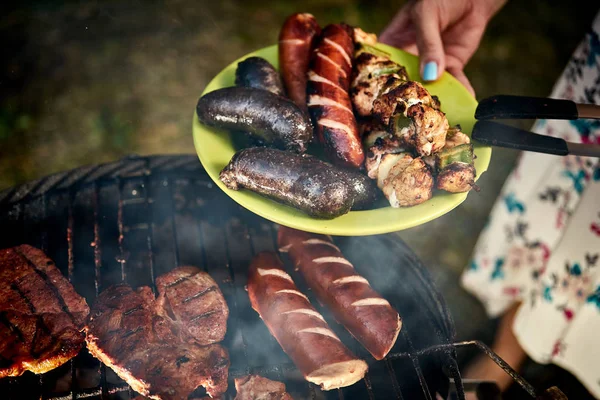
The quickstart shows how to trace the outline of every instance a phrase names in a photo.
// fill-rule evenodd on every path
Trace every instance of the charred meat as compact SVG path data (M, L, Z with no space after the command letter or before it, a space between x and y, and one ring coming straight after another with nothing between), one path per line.
M203 386L212 398L226 391L229 362L227 351L221 346L217 344L202 346L185 330L181 329L184 322L183 317L176 322L168 316L169 311L162 308L161 302L157 302L149 286L134 290L126 284L112 286L100 293L92 309L91 316L86 329L86 340L89 351L129 384L135 391L152 399L184 399L198 387Z
M0 251L0 327L0 378L21 375L27 370L40 374L51 370L63 364L78 354L84 343L84 335L81 330L89 312L89 308L84 298L78 295L72 286L52 261L40 250L28 245L22 245Z
M406 114L409 120L408 127L404 124L406 119L400 113L395 120L395 135L401 138L414 152L420 156L428 156L444 148L446 135L449 128L448 121L444 113L429 106L422 104L415 104L409 107Z
M271 380L258 375L248 375L234 380L237 394L234 400L293 400L293 398L287 393L285 384L280 382Z
M351 95L352 103L357 114L362 117L371 116L373 113L374 102L382 95L384 90L396 82L400 83L406 81L408 77L404 68L387 57L366 52L361 52L355 60L355 65L351 87Z
M358 172L334 166L309 155L299 155L270 148L248 148L240 151L234 155L230 162L221 172L220 179L229 189L236 190L245 188L299 209L314 217L329 219L346 213L353 209L360 209L368 206L374 202L378 194L368 177Z
M476 171L474 165L473 144L461 144L444 150L435 155L437 173L436 185L438 189L444 190L453 193L466 192L472 189L479 190L475 183Z
M180 330L186 332L201 345L206 345L219 342L224 338L226 332L229 310L225 300L216 283L209 274L191 266L183 266L175 269L157 278L156 283L159 294L158 300L159 310L166 310Z
M377 174L377 184L389 201L390 205L395 208L411 206L419 204L431 198L434 184L432 173L429 168L421 158L414 158L410 155L406 153L388 154L382 157Z
M308 116L292 101L262 89L242 87L226 87L206 94L199 99L197 106L197 115L201 123L218 128L238 132L249 132L253 135L259 137L268 145L300 153L304 152L313 135L312 126Z

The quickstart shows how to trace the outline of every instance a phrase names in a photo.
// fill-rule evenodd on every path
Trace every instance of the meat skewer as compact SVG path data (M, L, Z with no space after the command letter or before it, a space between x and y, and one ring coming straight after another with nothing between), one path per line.
M349 95L350 82L352 70L353 38L353 29L344 24L332 24L325 28L315 48L308 77L308 106L318 140L322 143L333 162L346 166L358 168L364 160L364 155L357 125Z
M378 293L371 287L366 279L358 274L352 265L327 236L312 234L281 226L278 235L278 244L281 251L288 251L291 259L321 303L331 310L335 318L339 322L378 360L383 359L394 345L401 328L401 319L396 310Z
M302 110L307 111L306 97L307 75L310 60L310 56L314 41L320 32L320 28L316 20L313 15L306 13L296 13L287 18L282 27L279 37L279 66L288 97L298 105Z
M363 378L367 370L367 364L353 355L329 327L322 315L318 313L304 294L299 291L292 279L285 271L282 263L275 253L263 252L254 257L250 266L247 289L252 307L258 312L271 333L304 376L307 381L320 385L323 390L329 390L351 385Z

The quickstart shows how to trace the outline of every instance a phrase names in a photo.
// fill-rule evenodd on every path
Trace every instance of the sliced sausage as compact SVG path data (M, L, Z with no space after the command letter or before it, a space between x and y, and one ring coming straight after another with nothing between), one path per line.
M351 353L330 328L322 316L318 313L304 294L300 292L289 275L285 272L282 262L275 253L265 252L258 254L251 262L247 287L252 308L257 311L271 333L304 376L307 381L320 385L324 391L351 385L363 378L367 370L367 364Z
M307 88L309 110L318 140L322 143L333 162L343 165L357 168L361 166L364 160L364 154L356 121L352 108L349 91L352 68L353 38L352 28L344 24L333 24L327 26L323 31L317 43L312 57Z
M310 59L311 52L315 39L320 32L319 26L314 16L307 13L296 13L287 18L282 27L279 37L279 67L288 97L294 101L299 107L305 111L307 110L306 99L306 93L307 75Z
M372 288L367 280L358 274L351 263L343 255L328 236L312 234L281 226L278 233L278 244L281 251L287 251L294 265L298 268L305 280L320 302L331 310L335 318L339 322L378 360L383 359L394 345L401 328L401 320L397 311L379 294Z

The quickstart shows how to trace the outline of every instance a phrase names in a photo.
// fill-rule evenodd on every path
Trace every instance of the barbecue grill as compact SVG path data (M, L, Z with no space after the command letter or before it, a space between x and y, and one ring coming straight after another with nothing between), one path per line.
M386 359L377 362L340 326L332 324L334 331L351 350L370 364L366 378L353 386L325 393L303 379L251 307L245 290L246 270L253 255L262 250L276 250L276 226L238 206L213 184L194 156L155 156L151 157L129 157L117 162L83 168L55 175L0 193L0 248L26 243L44 249L91 307L99 292L113 284L124 281L135 287L147 284L154 289L155 278L179 265L195 265L209 272L219 284L230 308L227 334L223 343L229 351L231 362L228 398L235 396L232 379L252 372L284 382L294 399L392 399L435 399L438 392L443 398L464 398L463 385L456 360L456 351L464 347L477 348L489 355L517 381L533 398L540 394L483 344L476 341L455 343L453 323L442 297L433 284L426 270L406 245L393 235L346 238L336 238L336 242L361 274L396 307L403 319L403 328L396 344ZM0 380L0 397L7 399L127 399L136 397L128 385L83 349L77 357L59 368L42 375L27 373L20 377ZM296 275L294 280L329 321L333 320L328 312L321 307ZM201 398L204 392L200 388L191 398ZM482 398L498 398L492 389L491 396ZM487 386L479 385L482 393Z

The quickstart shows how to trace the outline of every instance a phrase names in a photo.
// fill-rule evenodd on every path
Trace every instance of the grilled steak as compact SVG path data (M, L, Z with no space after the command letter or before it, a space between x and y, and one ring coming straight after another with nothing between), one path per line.
M135 291L125 283L108 288L100 294L92 309L90 319L86 328L87 334L86 340L89 351L111 368L137 392L152 399L184 399L198 387L202 385L210 396L215 396L226 391L229 362L227 351L219 345L200 346L187 331L180 328L183 321L174 322L155 298L149 287L141 287Z
M277 381L273 381L258 375L250 375L235 379L235 385L237 394L234 400L293 400L293 398L287 393L285 384Z
M89 312L89 308L84 298L78 295L72 286L48 257L40 250L28 245L22 245L12 248L0 250L0 377L17 376L28 370L40 374L56 368L78 354L84 343L84 334L80 331Z
M156 282L159 294L158 300L159 304L159 309L166 310L168 315L172 317L181 330L186 332L202 345L206 345L221 341L225 336L229 311L225 300L216 283L209 274L194 267L187 266L177 268L172 271L157 278Z

